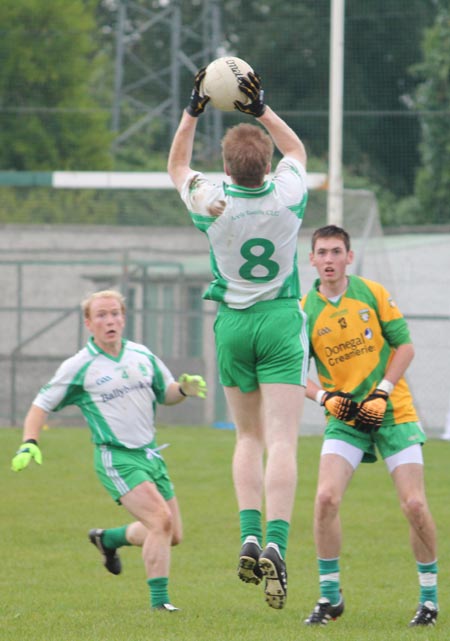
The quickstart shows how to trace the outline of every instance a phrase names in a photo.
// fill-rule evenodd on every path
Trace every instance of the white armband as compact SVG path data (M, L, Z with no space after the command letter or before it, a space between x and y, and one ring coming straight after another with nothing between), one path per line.
M318 391L315 396L315 401L320 405L324 396L326 392L326 391L322 389Z
M377 389L379 389L385 392L389 395L390 395L394 388L394 384L387 380L388 379L384 379L377 385Z

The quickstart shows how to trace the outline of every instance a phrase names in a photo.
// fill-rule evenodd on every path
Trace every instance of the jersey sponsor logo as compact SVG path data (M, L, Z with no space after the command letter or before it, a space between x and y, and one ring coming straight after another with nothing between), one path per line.
M366 328L364 331L364 337L369 340L373 338L373 333L371 329L370 328Z
M359 311L359 315L362 321L364 322L368 322L370 318L370 313L369 309L362 309L360 310Z
M332 367L342 364L351 359L365 355L373 352L376 350L375 346L367 343L366 336L361 332L357 337L334 345L325 347L325 355L329 366Z
M140 381L134 385L125 385L119 388L115 388L110 392L106 392L101 394L101 398L102 402L106 403L113 400L122 398L132 392L136 390L142 390L151 389L151 383Z
M332 330L328 327L326 326L317 330L319 331L317 332L318 336L322 336L331 333Z
M231 216L231 220L238 220L245 217L256 215L261 215L273 217L280 217L280 211L276 210L268 210L257 209L255 210L249 210L243 211Z
M97 386L98 385L99 386L112 380L112 377L110 376L104 376L95 380Z

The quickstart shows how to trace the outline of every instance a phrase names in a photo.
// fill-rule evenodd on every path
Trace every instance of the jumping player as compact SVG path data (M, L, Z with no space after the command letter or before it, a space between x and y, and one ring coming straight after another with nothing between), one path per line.
M254 118L259 124L241 123L227 131L222 141L224 170L231 179L231 184L212 185L203 174L190 168L197 121L209 100L199 92L205 70L199 70L189 104L183 114L170 151L168 171L186 206L196 227L207 235L211 249L213 279L204 297L216 301L219 307L214 327L220 378L236 427L236 443L233 461L233 479L240 514L241 544L237 574L242 581L259 584L264 575L266 601L271 608L284 608L287 591L287 577L285 557L297 479L297 441L305 390L307 366L307 341L304 317L298 302L300 291L297 269L297 239L307 201L305 148L297 135L265 102L259 76L251 72L240 80L240 88L248 103L235 102L236 109ZM274 144L282 155L273 178L269 180ZM266 529L264 538L261 510L265 498Z

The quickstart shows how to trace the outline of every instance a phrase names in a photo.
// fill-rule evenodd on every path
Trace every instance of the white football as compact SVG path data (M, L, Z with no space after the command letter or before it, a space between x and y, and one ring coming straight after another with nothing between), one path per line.
M247 62L237 57L229 56L225 56L216 59L207 66L205 76L202 82L201 90L203 95L209 96L211 104L216 108L222 111L231 111L235 110L234 101L238 100L245 104L249 100L239 89L239 79L253 69Z

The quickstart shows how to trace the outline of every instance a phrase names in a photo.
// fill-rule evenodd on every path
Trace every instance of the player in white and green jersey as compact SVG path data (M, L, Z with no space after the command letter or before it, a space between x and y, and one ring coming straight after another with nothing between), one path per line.
M329 225L315 231L312 239L311 264L316 267L319 277L301 303L307 315L311 355L314 359L320 384L308 378L307 397L320 403L325 409L327 423L321 456L315 505L314 528L319 571L321 597L305 623L309 625L323 625L343 614L344 604L340 587L339 560L342 538L339 507L349 483L360 462L372 462L377 459L377 449L385 462L394 482L402 509L409 523L411 545L416 561L420 585L419 606L410 626L435 625L438 611L437 590L437 553L435 527L427 502L424 486L422 446L426 438L420 425L404 375L414 355L407 323L387 290L380 284L345 272L353 259L349 236L342 228Z
M214 278L203 297L214 300L234 309L245 309L258 302L277 299L298 299L300 295L297 262L298 233L303 219L307 198L305 167L294 157L285 157L279 163L272 179L264 181L261 187L250 188L228 183L217 185L209 182L203 174L194 171L187 175L181 191L182 198L196 227L208 236L211 254L211 267ZM224 203L224 212L219 216L210 214L210 204L218 201ZM240 136L252 136L253 131L240 128L232 134Z
M57 411L69 405L75 405L79 407L91 430L93 442L98 446L102 445L133 449L138 448L150 448L154 446L155 432L155 412L157 403L164 404L167 388L174 383L174 378L162 361L144 346L124 339L117 357L107 353L97 346L92 336L84 347L75 355L63 362L49 383L42 388L32 403L47 412Z
M190 168L197 119L209 100L200 93L204 69L196 77L190 103L183 114L170 151L168 169L196 227L208 237L213 279L203 297L218 302L219 310L214 327L220 378L235 425L237 438L233 461L233 479L240 511L241 551L239 556L238 575L243 581L258 584L265 574L265 595L269 606L280 609L285 605L287 587L285 557L296 484L296 456L298 429L303 406L308 347L304 315L299 307L300 288L297 264L297 240L307 201L305 148L296 133L264 103L260 80L257 74L251 73L240 79L240 88L248 102L235 102L236 109L255 118L263 127L242 123L228 130L222 141L224 169L232 183L212 184L205 175ZM283 157L269 180L274 144ZM267 523L264 544L261 512L265 501ZM264 469L263 460L266 451L268 458Z
M183 374L177 383L165 364L145 346L123 339L122 335L125 325L125 302L120 293L113 290L105 290L93 294L83 302L85 324L92 335L85 347L75 355L63 362L49 383L42 388L33 402L24 422L23 443L12 462L12 470L19 471L26 467L32 458L41 464L42 456L38 444L39 434L47 419L48 413L70 405L79 406L91 431L95 450L95 468L99 479L115 501L126 508L136 521L121 527L104 530L96 528L89 531L89 539L101 552L106 569L113 574L121 573L121 562L116 549L126 545L137 545L141 547L153 609L171 612L177 609L170 602L168 594L168 580L170 560L170 546L178 544L182 536L181 516L167 468L155 439L155 412L157 404L173 405L190 396L205 397L206 387L202 377Z

